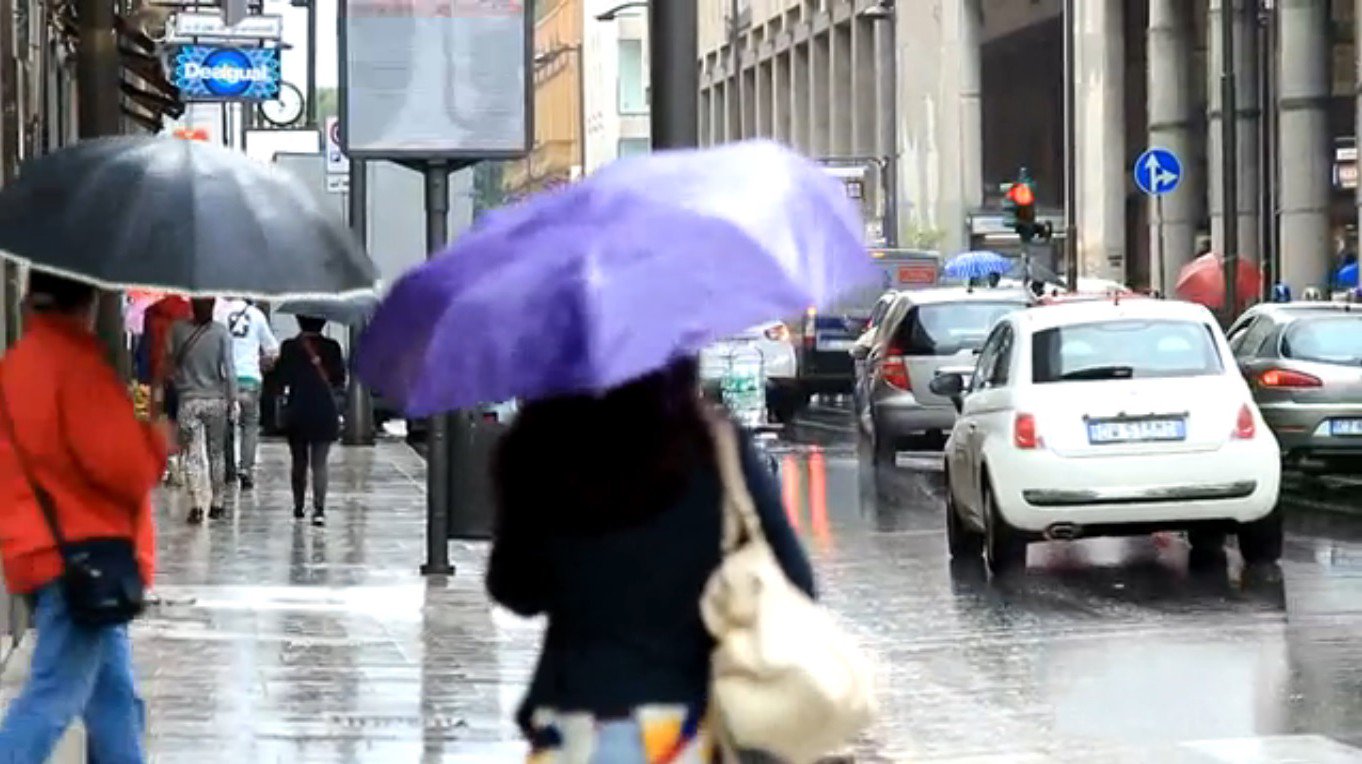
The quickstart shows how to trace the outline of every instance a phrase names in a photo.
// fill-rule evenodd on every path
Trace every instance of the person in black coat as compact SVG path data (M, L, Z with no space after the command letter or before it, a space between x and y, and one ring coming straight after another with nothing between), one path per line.
M597 761L644 762L636 714L654 706L683 707L697 720L706 710L713 640L701 620L699 603L704 585L721 560L721 488L707 415L700 400L697 363L689 359L598 396L569 396L526 403L498 449L493 470L498 512L485 584L493 600L524 616L547 615L548 627L538 665L516 719L533 747L546 749L564 743L541 725L542 710L590 713L595 719ZM815 583L810 563L784 512L779 488L748 437L742 438L742 469L765 535L782 569L794 585L812 597Z
M337 342L321 335L326 323L324 319L299 316L300 333L282 344L276 368L279 383L284 390L284 431L288 440L292 461L292 488L295 518L304 518L308 472L312 473L313 497L313 525L323 525L328 477L327 461L332 443L338 438L340 414L336 393L346 385L346 368L342 350Z

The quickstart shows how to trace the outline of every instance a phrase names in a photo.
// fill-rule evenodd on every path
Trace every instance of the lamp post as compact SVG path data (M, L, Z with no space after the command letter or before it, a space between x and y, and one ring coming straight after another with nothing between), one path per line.
M883 147L883 156L877 160L883 178L881 185L884 192L884 238L888 247L895 248L899 245L898 153L897 70L896 39L896 7L893 0L880 0L880 2L860 12L861 16L881 24L884 31L880 65L882 74L877 83L883 110L879 126Z
M652 100L650 107L651 142L654 149L698 147L698 99L699 85L697 0L653 0L649 5L648 31L650 55L650 77Z

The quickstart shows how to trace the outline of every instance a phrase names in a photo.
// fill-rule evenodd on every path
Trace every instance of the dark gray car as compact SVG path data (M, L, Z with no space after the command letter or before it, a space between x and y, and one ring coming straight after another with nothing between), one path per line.
M1255 305L1236 321L1226 336L1264 418L1280 442L1284 464L1315 473L1354 471L1362 467L1362 306L1328 303L1292 303Z

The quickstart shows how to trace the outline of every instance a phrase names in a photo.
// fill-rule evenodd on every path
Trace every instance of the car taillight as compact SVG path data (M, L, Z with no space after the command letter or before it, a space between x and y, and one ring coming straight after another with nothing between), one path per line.
M887 355L882 365L882 377L884 382L891 386L904 391L912 391L911 381L905 360L901 355L897 355L897 349L891 349L891 355Z
M1311 375L1286 369L1270 369L1263 372L1258 378L1259 386L1278 389L1303 388L1312 388L1322 386L1322 381L1318 378Z
M1249 404L1243 404L1241 407L1237 416L1235 428L1232 434L1233 439L1246 440L1254 438L1256 434L1256 421L1252 409Z
M1014 446L1019 449L1035 449L1040 447L1042 442L1037 432L1036 420L1033 414L1026 413L1017 413L1014 420Z
M771 327L765 330L764 334L767 339L774 342L788 342L790 339L790 332L788 327L782 323Z

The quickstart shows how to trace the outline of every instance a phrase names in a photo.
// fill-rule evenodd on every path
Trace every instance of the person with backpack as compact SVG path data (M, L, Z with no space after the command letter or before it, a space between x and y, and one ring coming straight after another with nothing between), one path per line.
M340 435L340 411L336 395L346 384L347 375L343 352L338 342L322 335L327 321L317 317L297 316L300 333L282 344L276 373L286 393L280 408L291 454L291 482L295 519L306 517L306 498L309 472L311 473L313 493L312 525L321 526L325 524L325 507L328 482L328 460L330 448Z
M264 374L274 362L280 351L280 343L274 334L264 313L249 301L242 299L227 299L219 302L216 311L217 319L226 326L231 336L234 368L236 373L238 414L237 421L229 427L226 450L228 480L235 473L243 490L251 490L254 486L254 470L261 426L261 410L260 405Z
M192 300L193 319L178 323L172 328L169 338L169 364L167 371L171 376L179 403L179 426L191 503L188 521L193 524L202 523L206 514L210 520L224 517L227 496L226 475L226 438L229 422L234 421L237 396L237 379L233 359L231 336L225 326L214 321L214 299L204 298Z

